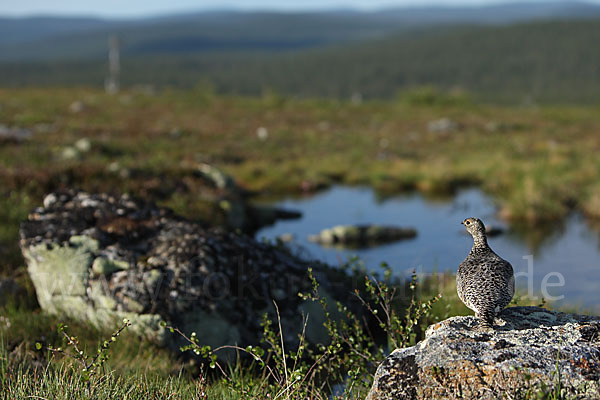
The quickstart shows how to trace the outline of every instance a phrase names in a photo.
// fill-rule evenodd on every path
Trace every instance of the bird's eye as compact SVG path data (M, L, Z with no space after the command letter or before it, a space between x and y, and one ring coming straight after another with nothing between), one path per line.
M470 221L466 221L465 224L468 225L470 224Z

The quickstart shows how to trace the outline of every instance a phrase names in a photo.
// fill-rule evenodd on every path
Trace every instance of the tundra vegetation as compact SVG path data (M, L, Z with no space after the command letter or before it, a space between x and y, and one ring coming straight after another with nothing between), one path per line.
M394 100L349 101L330 99L297 99L266 92L261 98L217 95L209 89L148 91L132 89L113 96L90 88L0 89L0 122L6 130L21 129L32 133L23 137L0 136L0 275L12 277L24 288L17 301L3 305L0 320L0 388L11 397L86 398L93 392L94 398L147 398L149 392L156 398L328 398L332 394L355 399L365 395L374 369L390 348L416 343L430 323L455 315L468 313L457 298L452 275L430 280L403 282L388 276L368 278L358 294L382 332L372 332L351 312L343 322L328 320L329 345L288 349L280 343L278 321L264 320L264 341L251 348L238 349L241 358L229 365L214 360L215 349L204 348L189 332L180 332L190 339L183 357L143 342L125 328L112 340L116 327L102 329L44 314L37 306L18 245L18 225L49 191L75 186L91 192L124 192L154 200L189 218L211 225L223 224L224 218L206 198L196 175L200 163L214 164L236 178L237 183L263 200L287 194L306 194L334 184L371 185L383 196L416 189L431 197L450 197L460 187L477 186L494 198L503 217L516 229L560 223L571 210L581 211L593 226L600 217L600 171L599 146L600 114L597 106L498 106L471 102L466 94L423 88L403 93ZM393 290L404 290L405 284L414 290L414 298L393 299ZM331 311L339 306L327 303L315 293L303 293ZM198 352L199 359L184 355ZM546 399L560 395L549 391Z

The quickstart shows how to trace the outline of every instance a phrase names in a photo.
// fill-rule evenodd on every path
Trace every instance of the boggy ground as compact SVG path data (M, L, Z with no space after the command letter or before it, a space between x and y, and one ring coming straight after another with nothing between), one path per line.
M339 100L300 100L273 95L251 98L217 96L208 91L163 91L157 94L133 90L114 96L92 89L2 89L0 93L0 123L33 130L33 137L20 144L4 140L0 148L1 168L5 189L33 195L49 186L73 183L100 189L136 190L135 177L150 180L150 175L180 178L200 162L209 162L223 168L249 189L275 194L314 190L335 182L369 184L384 192L418 189L428 193L449 194L460 185L477 184L497 198L503 214L509 219L533 222L562 218L572 206L596 216L600 213L600 187L597 183L600 170L599 147L600 115L598 107L504 107L429 99L421 100L353 103ZM92 148L83 155L63 150L83 137L89 139ZM178 190L172 190L165 201L185 210L190 203L179 199Z

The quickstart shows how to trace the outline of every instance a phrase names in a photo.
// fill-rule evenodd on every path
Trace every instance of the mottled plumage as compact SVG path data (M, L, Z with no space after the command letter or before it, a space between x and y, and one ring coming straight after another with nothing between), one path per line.
M494 253L488 245L484 225L482 221L476 218L467 218L462 223L473 237L474 243L471 250L465 259L460 265L457 272L457 291L459 297L467 307L474 311L484 327L493 327L495 316L510 303L514 293L514 276L511 264Z

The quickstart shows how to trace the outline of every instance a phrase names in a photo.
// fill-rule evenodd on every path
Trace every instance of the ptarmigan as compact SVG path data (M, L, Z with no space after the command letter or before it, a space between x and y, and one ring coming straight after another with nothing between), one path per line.
M462 223L473 237L474 243L471 250L463 262L459 266L456 279L458 296L466 306L475 312L476 316L481 322L480 327L485 328L493 328L495 316L509 304L514 294L514 277L512 265L492 251L487 242L485 227L482 221L477 218L467 218Z

